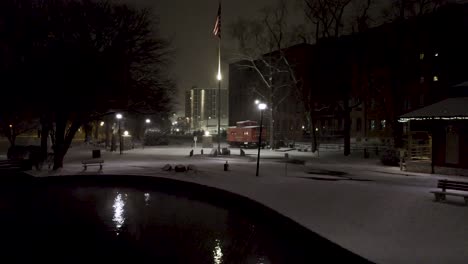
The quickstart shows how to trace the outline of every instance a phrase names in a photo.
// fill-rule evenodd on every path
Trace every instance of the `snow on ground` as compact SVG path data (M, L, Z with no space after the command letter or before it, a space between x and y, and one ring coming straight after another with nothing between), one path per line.
M200 150L195 150L195 157L189 158L190 148L173 148L169 147L149 148L127 151L122 156L117 153L103 152L104 171L99 173L97 167L91 167L84 173L80 160L91 158L90 148L77 147L72 149L66 159L65 168L57 172L30 172L38 177L51 175L116 174L157 176L192 182L222 189L251 198L287 216L318 234L370 260L379 263L465 263L468 258L468 229L466 225L468 210L460 197L449 197L450 203L434 203L432 194L428 192L436 186L437 179L443 178L454 179L464 179L460 177L400 172L398 168L379 166L377 160L363 160L358 156L344 157L337 153L320 153L320 158L311 153L293 151L287 152L291 159L300 159L308 161L305 165L285 163L284 152L263 150L259 177L255 177L256 159L256 150L246 150L247 157L239 157L239 150L233 149L231 157L215 158L199 155ZM160 169L167 163L172 164L197 165L197 171L186 173L164 172ZM342 172L346 175L336 175L308 174L307 172L321 173L325 170ZM228 160L231 171L223 172L223 165ZM210 149L205 149L204 153L209 153Z

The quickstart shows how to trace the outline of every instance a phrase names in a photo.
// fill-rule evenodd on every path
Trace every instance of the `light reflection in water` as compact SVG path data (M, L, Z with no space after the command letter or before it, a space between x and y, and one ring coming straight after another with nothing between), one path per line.
M115 197L113 206L114 212L113 220L115 224L117 231L117 235L119 235L119 232L121 228L125 221L125 217L124 215L125 211L124 210L125 202L122 195L123 194L117 193L116 197Z
M215 264L220 264L222 263L222 259L223 255L222 250L220 244L220 240L218 239L216 239L216 245L213 251L213 255L214 261Z
M144 197L145 201L145 205L148 205L149 203L150 198L150 194L149 193L145 193L144 195L145 199Z

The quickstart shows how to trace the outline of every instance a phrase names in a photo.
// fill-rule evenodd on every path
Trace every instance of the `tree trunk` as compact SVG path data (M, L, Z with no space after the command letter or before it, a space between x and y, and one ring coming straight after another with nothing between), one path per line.
M54 154L54 163L53 170L56 170L63 167L64 151L64 141L66 126L66 115L61 114L57 114L56 121L55 139Z
M85 133L84 143L90 143L92 138L92 126L89 122L88 124L85 124L83 128Z
M56 170L63 167L63 161L66 154L77 131L80 126L80 122L74 120L69 129L67 133L66 126L68 118L68 115L61 113L57 114L56 127L56 139L54 153L54 165L53 169Z
M312 116L311 118L312 134L312 152L315 153L318 149L317 138L316 127L315 120Z
M269 125L271 127L269 128L270 132L269 138L271 149L273 149L277 146L275 146L274 137L274 132L275 134L274 127L274 121L273 110L271 106L270 109L270 115L271 117Z
M12 135L10 140L10 144L11 146L15 146L16 138L16 136Z
M40 153L41 151L41 156L44 160L47 156L48 148L48 140L50 129L51 129L49 120L45 117L41 118L41 148Z
M99 137L100 122L99 121L95 121L94 124L95 129L94 131L94 135L95 143L98 143Z
M349 98L345 98L344 103L344 154L345 156L349 156L351 152L350 149L351 120L350 118L351 110L349 104Z
M116 151L116 140L117 140L114 132L112 130L111 139L111 152L112 152Z
M105 145L106 151L107 149L110 145L110 132L111 128L110 124L110 120L108 117L105 122Z
M8 138L9 144L10 142L10 147L11 147L15 146L15 142L16 138L15 136L10 133L12 132L10 132L7 138Z
M311 135L311 149L312 153L316 152L318 148L317 144L316 129L315 119L314 119L312 111L309 111L309 113L307 117L309 124L309 128Z

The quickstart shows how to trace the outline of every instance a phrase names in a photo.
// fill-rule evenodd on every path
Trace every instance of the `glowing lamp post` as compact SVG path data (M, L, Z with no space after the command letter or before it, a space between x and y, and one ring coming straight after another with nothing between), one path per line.
M260 153L262 141L262 136L263 118L263 113L267 106L266 104L258 102L258 100L255 102L259 109L261 114L260 121L259 137L258 146L257 164L256 171L256 175L258 178L259 174Z
M142 147L144 150L146 136L149 124L151 123L151 119L146 119L145 122L146 125L144 133L144 138L142 143Z
M120 144L119 145L120 155L122 155L123 151L123 143L121 129L121 119L123 118L122 114L116 114L116 117L118 121L118 128L119 140Z

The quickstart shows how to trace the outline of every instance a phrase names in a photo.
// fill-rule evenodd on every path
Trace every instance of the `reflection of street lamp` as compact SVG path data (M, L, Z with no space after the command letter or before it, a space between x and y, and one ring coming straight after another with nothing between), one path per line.
M121 119L123 118L122 114L116 114L116 117L118 121L118 129L119 139L120 145L119 143L120 154L124 153L123 152L123 144L122 140L121 125Z
M258 99L256 102L256 104L257 104L261 114L260 123L259 139L258 146L257 166L256 169L256 176L259 176L259 171L260 153L262 139L261 141L262 134L263 120L263 113L267 106L266 104L258 102L258 105L257 103Z

